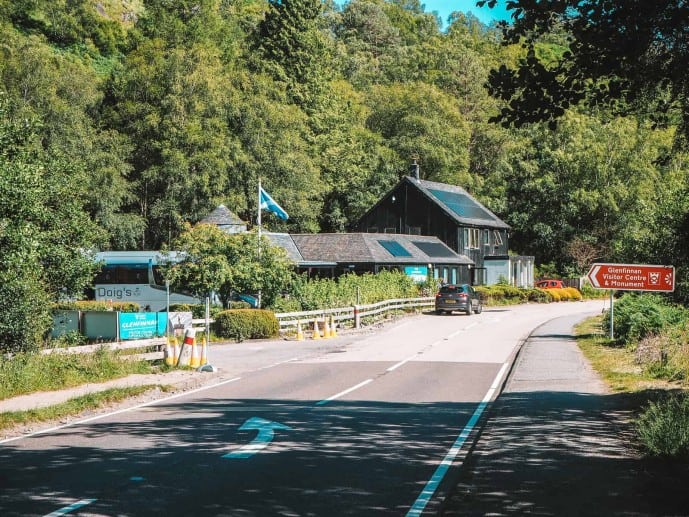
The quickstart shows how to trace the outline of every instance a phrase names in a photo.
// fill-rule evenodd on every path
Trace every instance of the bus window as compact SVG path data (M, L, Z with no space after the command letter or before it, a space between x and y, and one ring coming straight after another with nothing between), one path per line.
M153 266L152 271L153 269L153 281L155 285L164 286L165 284L165 280L164 280L162 272L159 266Z

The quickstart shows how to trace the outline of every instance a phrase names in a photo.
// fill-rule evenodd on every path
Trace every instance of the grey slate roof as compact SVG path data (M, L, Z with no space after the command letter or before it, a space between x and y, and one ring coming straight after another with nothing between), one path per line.
M206 224L213 224L218 226L239 225L246 225L247 223L241 220L238 216L228 209L225 205L221 204L208 215L199 222Z
M286 251L289 258L299 266L304 267L325 267L329 266L332 267L336 266L336 262L332 261L326 261L318 259L314 260L308 260L301 254L294 241L291 235L286 233L282 233L262 232L274 245L282 247Z
M359 263L394 264L419 264L436 263L466 265L475 263L464 255L459 255L437 238L432 236L426 236L379 233L326 233L324 234L295 234L291 235L299 251L305 260L318 260ZM391 241L402 247L406 253L402 256L391 253L380 241L387 242ZM421 243L431 254L429 255L415 243Z
M493 228L510 229L509 225L500 219L461 187L452 185L416 179L411 176L404 179L415 186L441 208L451 217L460 224L474 226L488 226Z

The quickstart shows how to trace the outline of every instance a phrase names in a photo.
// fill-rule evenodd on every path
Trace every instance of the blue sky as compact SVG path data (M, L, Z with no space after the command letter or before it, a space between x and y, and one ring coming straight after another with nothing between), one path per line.
M447 17L454 11L470 12L484 23L488 24L495 20L499 20L503 19L509 21L509 15L504 6L505 0L499 0L496 6L492 10L486 6L480 8L476 6L476 0L421 0L422 5L425 5L425 11L430 12L437 11L445 27L447 24Z

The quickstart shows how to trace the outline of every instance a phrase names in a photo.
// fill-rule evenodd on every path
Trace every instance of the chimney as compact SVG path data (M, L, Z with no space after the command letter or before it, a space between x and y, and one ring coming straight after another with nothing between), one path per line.
M416 159L413 159L413 161L410 167L410 176L412 176L415 180L419 181L420 180L419 173L419 164L418 164Z

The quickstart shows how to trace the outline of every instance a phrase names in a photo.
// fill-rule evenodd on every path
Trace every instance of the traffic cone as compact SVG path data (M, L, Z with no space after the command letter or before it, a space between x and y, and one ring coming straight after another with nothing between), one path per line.
M171 341L175 338L172 338L167 340L164 352L164 361L167 366L173 366L175 362L173 346L172 347Z
M200 364L200 346L196 345L195 335L192 341L191 348L190 361L189 366L193 368L197 368Z
M300 321L298 321L297 325L297 329L296 340L298 341L302 341L304 340L304 336L301 325Z
M315 319L313 325L313 334L312 339L316 340L317 339L321 339L321 337L319 329L318 321L319 320Z
M336 325L333 316L331 316L331 337L337 337Z
M201 349L200 366L204 365L208 363L208 347L207 342L205 336L202 337L201 345Z
M324 335L323 337L327 339L331 337L330 327L329 326L328 319L326 316L324 319Z

